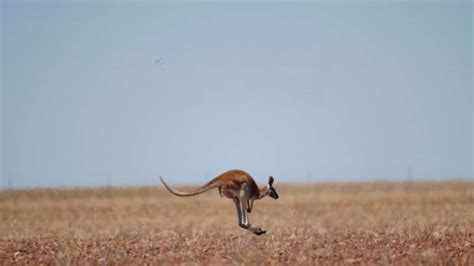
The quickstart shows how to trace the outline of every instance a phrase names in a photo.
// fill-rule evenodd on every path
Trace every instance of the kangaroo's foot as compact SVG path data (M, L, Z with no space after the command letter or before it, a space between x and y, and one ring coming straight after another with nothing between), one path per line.
M249 228L250 231L255 234L259 236L265 234L266 232L267 231L257 227L251 227L253 228Z

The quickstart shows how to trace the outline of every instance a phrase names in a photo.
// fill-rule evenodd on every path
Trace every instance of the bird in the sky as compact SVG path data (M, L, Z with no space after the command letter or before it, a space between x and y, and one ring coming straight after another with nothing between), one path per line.
M154 63L155 61L155 66L157 66L161 68L163 67L163 61L161 57L156 59L155 59Z

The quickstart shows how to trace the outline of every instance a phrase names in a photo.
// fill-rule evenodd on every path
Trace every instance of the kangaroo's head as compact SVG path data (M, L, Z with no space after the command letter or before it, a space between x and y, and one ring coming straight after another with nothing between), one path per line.
M268 195L273 198L276 199L280 198L279 197L279 196L276 191L273 187L274 178L271 176L270 175L268 182Z

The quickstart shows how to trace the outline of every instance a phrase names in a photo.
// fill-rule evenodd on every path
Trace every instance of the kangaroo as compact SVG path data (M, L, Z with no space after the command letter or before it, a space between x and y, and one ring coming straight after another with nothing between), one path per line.
M214 188L218 188L221 197L226 197L233 200L237 211L239 226L257 235L261 235L267 232L261 228L252 226L249 222L248 215L252 210L254 201L269 196L275 199L280 198L273 186L274 179L271 175L268 180L268 184L259 189L251 175L241 170L230 170L216 177L198 189L192 192L184 192L173 189L167 184L161 176L159 178L168 191L177 196L186 197L198 195Z

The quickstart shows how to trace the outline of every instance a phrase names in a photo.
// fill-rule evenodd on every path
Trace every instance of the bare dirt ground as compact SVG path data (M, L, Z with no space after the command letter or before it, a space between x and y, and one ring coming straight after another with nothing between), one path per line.
M217 190L193 198L179 198L158 187L153 188L47 189L0 191L0 264L140 264L304 264L332 265L337 264L383 264L474 265L474 182L460 181L444 182L404 183L357 183L297 185L275 183L275 187L281 196L278 200L267 198L256 202L250 217L250 222L267 230L267 235L256 236L238 227L233 201L219 197Z

